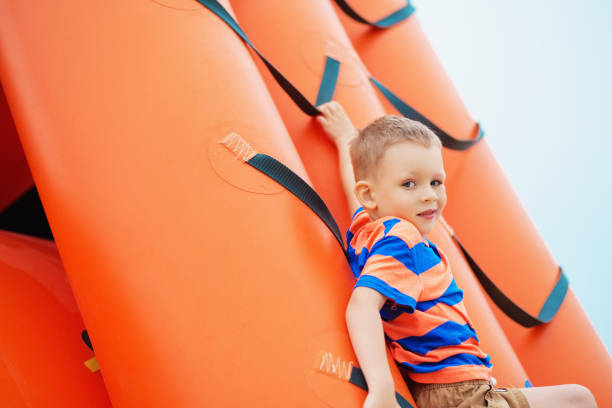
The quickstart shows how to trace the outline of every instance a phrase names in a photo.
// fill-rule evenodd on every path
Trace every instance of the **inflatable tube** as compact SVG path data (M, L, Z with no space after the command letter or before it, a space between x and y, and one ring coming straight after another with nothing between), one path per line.
M375 118L384 114L358 58L328 1L291 2L234 0L232 5L243 28L261 52L303 92L313 98L321 80L326 55L332 53L340 62L341 69L334 98L342 104L357 126L364 126ZM339 224L345 230L350 216L347 211L337 167L337 154L335 148L312 119L300 112L278 85L263 64L258 64L263 76L292 137L315 187L321 194L335 215L342 220ZM482 347L490 354L494 365L494 376L506 385L520 387L525 385L527 376L487 303L467 264L444 228L438 226L431 237L432 241L441 247L450 259L454 274L461 287L465 289L465 303L478 332ZM342 270L346 275L351 275L345 265Z
M165 0L112 1L103 3L38 1L35 8L20 1L8 1L0 18L0 73L11 103L25 151L62 258L93 343L113 406L182 407L292 406L315 407L354 407L362 403L366 392L353 384L355 359L345 330L344 309L350 293L350 277L342 272L346 260L325 227L308 208L274 182L245 163L257 150L274 156L306 178L303 166L244 44L218 18L191 1ZM408 398L408 390L399 378L397 391Z
M84 326L54 244L50 242L0 230L0 317L3 326L0 338L0 405L4 407L19 408L111 407L100 373L91 371L83 364L93 355L81 340L80 335Z
M0 173L2 176L0 179L0 213L6 208L16 199L24 193L32 186L33 182L28 167L5 96L1 84L0 87Z
M444 213L463 244L482 268L511 299L533 315L537 315L559 277L559 268L516 196L488 147L485 139L465 152L445 151L445 164L449 175L447 185L450 200ZM381 81L406 102L448 133L459 139L474 138L477 127L446 74L423 33L415 16L387 30L375 30L351 20L337 9L354 46L373 76ZM536 385L547 385L555 383L579 383L589 387L596 397L600 406L612 406L612 394L606 385L612 366L610 356L570 290L563 305L551 323L536 329L525 329L510 321L493 307L507 335ZM403 0L370 1L354 0L350 4L361 13L374 20L405 4ZM385 102L388 112L394 112L393 108Z
M261 1L256 3L247 1L232 1L232 6L236 11L238 21L261 52L308 98L314 102L319 88L327 55L335 58L340 64L339 73L333 99L340 100L357 127L362 127L385 113L363 71L360 61L343 29L330 6L323 1L295 2ZM338 174L336 149L321 130L317 123L298 109L261 62L256 60L264 79L304 164L315 189L328 205L344 233L350 224L350 216Z

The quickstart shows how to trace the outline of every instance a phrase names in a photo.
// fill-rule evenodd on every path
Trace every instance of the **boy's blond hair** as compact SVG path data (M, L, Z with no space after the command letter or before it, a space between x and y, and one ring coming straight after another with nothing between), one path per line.
M427 148L434 146L441 148L441 143L439 138L428 127L421 123L410 119L393 115L387 115L377 119L362 129L355 138L351 141L350 148L350 154L356 181L363 180L375 170L376 164L382 156L387 148L394 144L401 142L406 141L418 144Z

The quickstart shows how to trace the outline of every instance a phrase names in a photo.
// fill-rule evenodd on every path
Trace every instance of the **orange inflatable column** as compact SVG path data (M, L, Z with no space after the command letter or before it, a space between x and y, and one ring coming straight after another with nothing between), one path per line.
M340 59L341 67L334 99L341 103L357 126L364 126L383 113L361 63L334 13L329 2L322 0L303 2L260 1L234 0L232 4L243 28L259 50L304 93L314 101L321 79L326 55L331 54ZM278 85L264 66L260 64L262 74L287 126L314 185L337 217L342 228L346 229L350 215L347 210L337 168L337 154L335 148L312 119L301 112ZM445 251L451 260L451 264L458 283L465 289L465 301L484 349L491 355L494 366L494 377L508 385L524 386L527 376L481 292L467 264L444 229L438 226L431 240ZM351 275L348 266L343 266L342 273Z
M333 99L341 103L358 128L364 126L385 113L368 80L358 57L332 8L324 1L293 2L236 0L231 2L237 14L237 20L262 54L266 56L313 104L316 100L327 56L335 58L341 64ZM314 187L330 208L342 231L346 231L350 223L350 216L338 174L336 150L314 119L304 114L291 100L260 61L256 60L263 77L304 163Z
M445 151L444 157L448 176L447 187L449 198L445 214L461 241L480 266L511 299L536 317L559 276L558 266L519 201L484 139L465 152ZM352 20L336 9L353 43L371 74L407 103L449 134L458 139L470 139L476 137L477 125L471 117L431 47L414 15L403 22L386 30L376 30ZM570 290L564 304L552 322L535 330L524 329L500 316L500 312L494 307L516 352L520 355L535 385L575 382L588 386L595 394L600 406L612 405L612 393L603 385L612 370L612 362L602 343ZM354 0L349 3L363 15L374 21L405 5L405 0ZM386 111L395 112L394 108L385 100Z
M49 241L7 232L0 230L0 319L3 323L0 339L0 406L14 408L111 407L100 372L92 372L83 364L94 355L81 340L81 332L85 329L54 244Z
M0 173L2 176L0 179L0 213L33 185L32 179L27 164L15 127L2 87L0 85Z
M40 195L115 407L237 407L241 406L354 407L362 405L366 392L349 382L355 362L346 331L343 312L350 293L350 276L342 273L345 257L324 225L302 202L245 162L258 152L271 154L306 179L304 168L244 44L222 21L193 1L175 0L108 1L104 3L77 1L38 1L35 7L17 0L5 2L0 19L0 71L23 143ZM399 382L397 391L407 396L407 388Z

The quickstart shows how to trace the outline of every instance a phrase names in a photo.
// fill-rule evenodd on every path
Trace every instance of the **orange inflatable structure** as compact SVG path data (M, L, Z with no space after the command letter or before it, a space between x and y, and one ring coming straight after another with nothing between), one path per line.
M100 372L91 372L83 363L91 358L93 354L80 339L84 325L54 244L48 241L7 232L0 231L0 313L3 326L0 342L0 406L14 408L111 407Z
M101 389L100 373L91 373L82 365L92 354L76 336L54 346L57 353L71 356L66 369L79 372L77 380L67 375L38 377L40 396L82 380L87 385L74 392L74 402L85 394L96 403L81 402L79 406L220 407L252 406L357 407L362 405L366 386L350 344L343 316L353 283L342 249L310 208L276 182L289 178L274 158L315 187L344 231L350 219L339 179L336 152L312 117L316 104L333 98L341 102L358 127L395 108L382 97L369 77L374 76L448 134L463 141L476 138L477 128L441 67L413 15L404 7L404 20L384 30L354 22L329 1L110 0L102 4L90 1L7 0L0 16L0 77L11 114L2 115L3 124L13 120L81 315L93 343L108 396ZM529 220L482 139L465 151L445 151L450 200L445 216L475 260L511 299L536 316L558 278L558 267ZM447 254L484 350L491 355L498 383L516 387L574 382L589 386L601 406L612 405L612 395L604 383L612 368L610 357L570 291L553 321L531 329L519 327L490 302L453 237L452 228L441 221L429 238ZM0 233L2 260L15 255L14 266L52 257L57 278L59 263L52 244ZM0 348L0 363L16 356L11 365L25 371L44 358L29 351L28 335L14 327L11 348ZM375 20L407 5L404 1L350 1L358 12ZM403 408L416 405L398 372L392 364L398 400ZM0 377L0 386L24 406L33 399L20 397L11 375ZM15 302L45 297L33 284L13 291ZM28 308L22 319L38 325L53 309ZM78 325L76 305L71 304L69 313L53 315L57 323ZM19 159L21 146L4 137L2 154ZM24 189L28 179L17 175L1 191ZM502 213L503 217L480 204L485 200ZM5 279L16 282L7 268Z

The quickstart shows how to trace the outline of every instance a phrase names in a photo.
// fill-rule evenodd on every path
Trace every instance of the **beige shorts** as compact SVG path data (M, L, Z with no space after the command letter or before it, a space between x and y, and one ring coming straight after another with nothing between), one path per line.
M418 408L468 408L477 407L500 408L529 408L528 402L524 394L518 389L494 388L488 381L482 380L472 380L457 383L443 384L422 384L412 383L412 393L415 399Z

